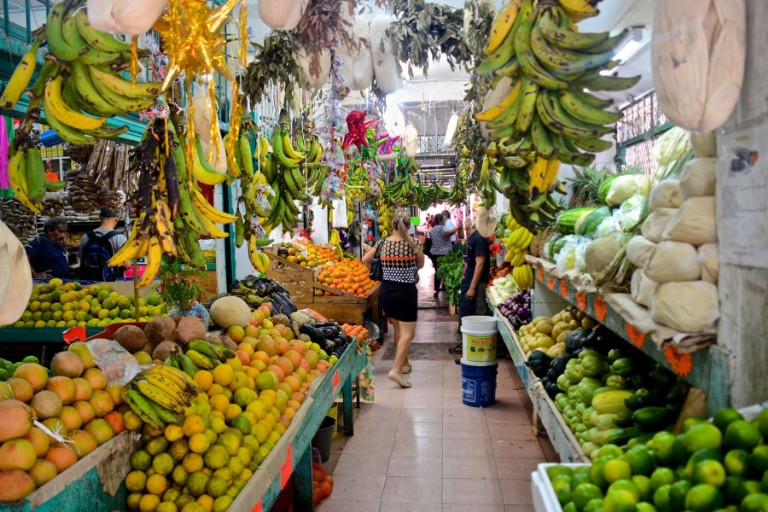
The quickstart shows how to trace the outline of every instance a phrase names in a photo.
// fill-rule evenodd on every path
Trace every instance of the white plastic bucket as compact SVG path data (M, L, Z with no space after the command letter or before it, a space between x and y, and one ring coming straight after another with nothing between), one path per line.
M496 360L497 332L497 325L495 317L485 316L467 316L462 319L462 357L468 364L477 363L494 363Z

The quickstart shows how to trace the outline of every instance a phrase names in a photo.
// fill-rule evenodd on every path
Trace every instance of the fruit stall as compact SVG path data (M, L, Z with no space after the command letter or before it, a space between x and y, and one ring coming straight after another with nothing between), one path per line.
M285 490L298 510L312 510L332 489L331 477L318 481L311 441L341 395L345 434L352 435L353 384L371 363L366 325L387 326L379 304L380 286L360 259L366 247L396 232L394 217L425 221L425 213L453 207L489 241L493 264L486 298L497 332L533 406L533 431L549 438L563 464L542 465L530 479L536 511L768 510L768 413L764 409L768 297L765 148L766 80L762 35L768 9L761 0L524 0L436 2L396 0L259 1L231 0L147 2L66 0L59 2L4 2L0 25L0 278L0 510L81 510L84 495L90 508L195 512L199 510L270 510ZM461 305L462 248L443 257L436 271L451 306ZM95 229L122 235L100 245L97 283L77 278L87 267L82 240Z

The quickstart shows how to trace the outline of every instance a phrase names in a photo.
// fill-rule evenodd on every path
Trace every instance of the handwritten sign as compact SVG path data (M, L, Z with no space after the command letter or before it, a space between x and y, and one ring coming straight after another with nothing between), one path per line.
M584 311L586 310L587 301L587 297L586 293L582 292L577 292L576 295L576 303L579 310Z
M549 277L547 281L547 285L550 290L554 291L555 289L555 280L553 277Z
M594 304L594 308L597 321L603 322L607 315L607 307L604 298L600 295L595 295Z
M544 278L544 270L542 266L539 266L538 269L538 276L539 280L543 282Z
M292 459L292 445L288 445L286 452L286 456L285 460L281 466L280 471L280 481L281 489L284 489L288 482L293 472Z
M645 340L645 334L637 329L632 325L628 321L625 325L625 330L627 334L629 339L632 343L634 345L639 348L642 348Z
M568 284L566 279L561 279L560 282L560 293L562 297L567 298L568 292Z

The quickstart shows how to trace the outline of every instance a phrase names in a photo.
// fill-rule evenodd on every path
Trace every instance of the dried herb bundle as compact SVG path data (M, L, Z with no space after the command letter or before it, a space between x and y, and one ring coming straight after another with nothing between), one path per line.
M421 0L392 0L391 6L395 19L387 32L397 49L397 60L408 63L408 74L412 79L414 75L414 68L421 69L426 77L430 60L439 60L443 54L453 70L458 65L469 65L471 58L469 51L463 40L463 10Z
M260 103L267 91L269 86L280 84L285 87L287 103L292 101L293 84L297 82L300 71L294 57L295 41L288 32L276 30L266 36L263 45L251 43L257 51L254 60L248 65L242 85L243 91L254 105Z
M495 14L495 9L493 4L487 0L466 0L464 6L464 43L473 61L480 62L485 58L484 52L488 39Z
M354 12L356 5L356 0L312 0L299 23L297 30L293 32L296 45L304 49L311 60L310 71L315 77L320 73L319 54L323 51L336 45L342 44L346 46L357 48L361 42L351 35L352 22L350 18L342 14L342 9L346 7L347 12Z

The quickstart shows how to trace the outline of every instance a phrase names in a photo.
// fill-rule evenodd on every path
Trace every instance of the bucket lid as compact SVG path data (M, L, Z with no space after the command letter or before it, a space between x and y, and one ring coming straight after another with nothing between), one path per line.
M467 366L471 366L486 367L499 365L497 360L486 362L478 362L470 361L463 357L460 360L461 364Z

